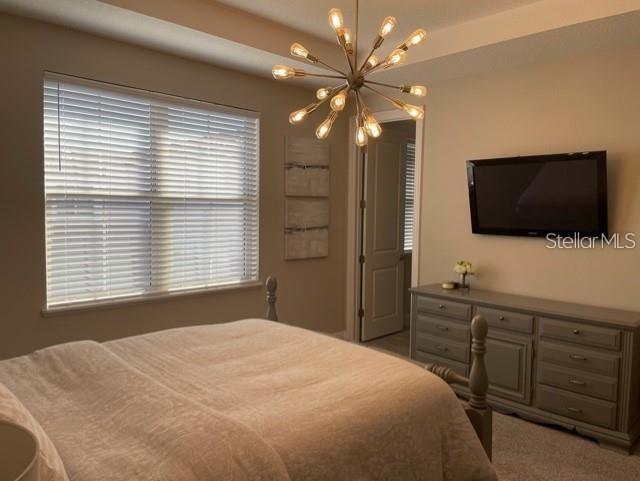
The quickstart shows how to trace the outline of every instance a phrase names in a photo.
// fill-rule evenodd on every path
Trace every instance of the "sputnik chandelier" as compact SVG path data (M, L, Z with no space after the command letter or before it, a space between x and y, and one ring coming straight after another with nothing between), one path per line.
M378 86L395 89L401 92L423 98L427 92L426 87L421 85L410 86L406 85L397 86L373 81L366 78L373 73L400 65L406 60L406 53L409 48L422 42L426 37L426 31L422 29L416 30L401 44L394 49L382 60L374 54L382 45L386 36L393 30L397 23L396 19L390 15L384 18L369 53L362 63L358 65L357 41L358 37L358 0L356 0L356 27L355 36L344 24L342 12L335 7L330 10L328 16L329 23L337 35L337 40L345 55L349 68L348 72L343 72L329 65L310 53L308 49L298 43L294 43L289 50L291 55L333 72L332 74L306 72L307 70L280 65L273 66L272 73L275 79L287 79L305 76L338 79L340 83L318 89L316 93L317 101L291 113L289 117L290 124L298 124L305 120L307 116L316 110L329 99L330 109L328 116L316 129L316 138L325 139L329 136L332 126L340 112L345 108L349 94L353 93L356 109L356 144L360 147L366 147L369 137L378 138L383 130L362 100L361 88L365 88L380 96L395 107L404 111L414 119L423 119L424 111L421 107L409 104L386 95L377 89Z

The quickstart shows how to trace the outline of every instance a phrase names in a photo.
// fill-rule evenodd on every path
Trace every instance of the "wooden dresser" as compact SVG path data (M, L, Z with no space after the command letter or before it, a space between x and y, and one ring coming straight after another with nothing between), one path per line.
M631 452L640 434L640 313L528 297L475 289L446 291L436 284L412 289L411 340L411 357L417 361L445 365L466 377L470 372L470 320L475 313L484 316L489 324L486 361L490 381L489 398L491 405L498 411L515 413L526 419L560 425L596 439L605 447ZM465 388L453 387L464 398L468 393Z

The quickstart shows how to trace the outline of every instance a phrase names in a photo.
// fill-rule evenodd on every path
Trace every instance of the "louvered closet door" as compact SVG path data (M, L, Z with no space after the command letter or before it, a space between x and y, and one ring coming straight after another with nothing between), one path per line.
M258 277L258 117L253 113L102 84L56 76L47 76L44 87L44 132L48 306L91 302L122 297L142 296L253 281Z
M413 243L414 208L415 188L415 143L409 141L406 145L405 179L404 230L404 249L406 253L412 251Z

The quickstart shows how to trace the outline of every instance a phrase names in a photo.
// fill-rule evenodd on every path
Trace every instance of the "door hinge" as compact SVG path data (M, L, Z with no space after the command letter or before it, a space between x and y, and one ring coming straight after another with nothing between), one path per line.
M359 258L359 262L360 264L364 264L365 262L365 257L364 255L360 255Z
M360 308L358 311L358 316L361 318L365 317L364 316L364 309Z
M360 207L361 209L365 209L366 207L366 200L362 199L360 201Z

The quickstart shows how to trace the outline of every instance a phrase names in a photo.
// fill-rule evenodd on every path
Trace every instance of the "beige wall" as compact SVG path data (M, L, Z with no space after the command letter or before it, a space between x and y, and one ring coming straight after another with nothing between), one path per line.
M0 246L0 358L21 354L46 345L86 338L102 340L183 325L218 322L264 315L264 294L261 288L250 288L44 318L40 314L46 299L43 188L42 95L43 71L48 70L261 111L261 169L260 268L262 278L274 273L279 279L279 314L283 321L332 333L344 329L346 166L346 125L343 120L335 124L332 141L330 257L326 259L287 262L283 260L283 173L284 139L286 134L313 135L314 121L302 128L290 127L287 120L289 112L310 102L313 92L302 89L133 46L17 17L0 15L0 58L2 69L0 80Z
M471 234L465 164L467 159L607 149L609 161L609 204L610 230L614 232L635 232L640 237L640 48L600 53L455 80L430 86L427 108L421 227L420 280L423 284L454 278L452 267L456 259L468 259L476 265L480 276L471 280L474 286L527 295L636 310L640 310L640 297L638 293L640 262L640 242L636 250L547 250L544 239L516 238Z

